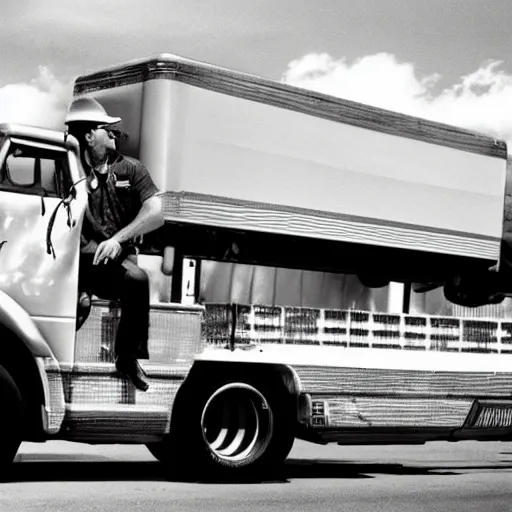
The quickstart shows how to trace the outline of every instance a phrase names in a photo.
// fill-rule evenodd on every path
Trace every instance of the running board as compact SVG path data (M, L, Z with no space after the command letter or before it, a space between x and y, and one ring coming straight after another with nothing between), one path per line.
M61 372L64 389L65 401L68 406L74 405L97 407L109 407L117 405L158 406L170 411L177 392L187 375L188 368L176 365L152 364L141 364L147 374L147 381L150 387L148 391L144 392L137 390L132 383L120 374L112 363L81 363L70 366L62 365Z
M93 444L98 443L143 444L160 440L169 431L170 409L164 406L127 404L66 404L66 415L58 438L70 441L84 442Z
M145 392L137 390L132 383L118 373L112 363L81 363L62 368L65 399L65 415L59 437L66 440L93 443L105 443L138 444L158 441L169 432L171 413L175 397L187 374L188 368L176 365L154 364L149 363L143 364L148 376L149 389Z

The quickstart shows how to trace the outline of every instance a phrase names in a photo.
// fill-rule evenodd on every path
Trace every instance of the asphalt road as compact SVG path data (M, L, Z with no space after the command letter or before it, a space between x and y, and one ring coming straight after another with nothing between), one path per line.
M272 481L249 484L206 484L170 482L165 480L159 465L144 446L92 446L61 442L42 444L23 444L13 468L13 482L0 484L0 511L74 512L187 511L230 512L255 511L346 511L413 512L417 511L470 512L512 512L512 443L440 442L417 447L403 446L365 447L318 446L297 441L285 466L282 478Z

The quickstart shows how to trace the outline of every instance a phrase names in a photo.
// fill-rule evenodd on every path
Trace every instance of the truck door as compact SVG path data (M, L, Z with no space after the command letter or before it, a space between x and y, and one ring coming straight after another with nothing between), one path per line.
M70 202L69 209L61 205L56 215L51 234L51 238L54 254L47 250L47 233L49 221L55 208L62 199L68 197L71 186L78 176L75 156L64 146L31 141L13 137L5 139L0 151L1 174L0 183L0 289L14 299L28 312L47 340L58 359L63 362L72 360L76 313L79 245L83 206L80 196Z

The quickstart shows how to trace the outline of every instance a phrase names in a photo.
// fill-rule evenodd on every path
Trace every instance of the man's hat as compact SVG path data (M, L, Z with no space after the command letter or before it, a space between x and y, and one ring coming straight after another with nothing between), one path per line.
M68 124L72 122L88 122L102 124L115 124L120 122L122 118L109 116L103 106L95 99L91 97L83 97L76 99L69 105L65 119L65 124Z

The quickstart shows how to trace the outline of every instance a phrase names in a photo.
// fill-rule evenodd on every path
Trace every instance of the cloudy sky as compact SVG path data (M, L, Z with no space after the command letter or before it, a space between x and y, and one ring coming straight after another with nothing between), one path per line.
M63 113L72 93L72 83L76 76L129 60L163 52L167 52L393 110L473 129L508 140L512 148L512 2L508 0L214 0L90 0L83 2L68 0L2 0L2 17L0 21L0 119L57 127L62 126Z

